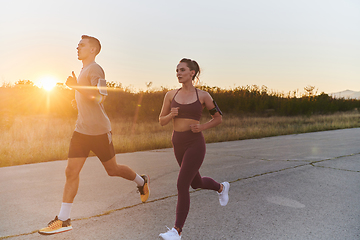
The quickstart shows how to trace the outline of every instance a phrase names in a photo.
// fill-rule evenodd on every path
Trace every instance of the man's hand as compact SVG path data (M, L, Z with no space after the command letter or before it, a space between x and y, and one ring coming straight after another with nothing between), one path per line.
M77 110L77 103L75 99L74 98L71 102L72 107L76 110Z
M73 88L77 86L78 85L76 76L75 75L74 71L72 71L72 76L69 76L67 79L66 83L65 83L68 87Z

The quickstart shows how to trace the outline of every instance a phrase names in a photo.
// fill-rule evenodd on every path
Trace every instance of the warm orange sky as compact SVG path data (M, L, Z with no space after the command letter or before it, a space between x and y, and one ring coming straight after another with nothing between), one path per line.
M184 57L196 59L203 71L201 79L206 85L225 88L250 85L264 85L273 90L286 92L297 90L302 91L306 85L316 86L319 91L329 93L349 89L360 92L360 2L356 0L305 0L301 1L271 0L238 1L234 0L216 1L192 1L186 0L178 2L163 0L148 1L144 0L134 1L69 1L13 0L2 4L0 19L0 82L14 82L20 79L27 79L36 83L43 77L55 78L60 82L64 82L73 69L77 75L80 71L81 65L76 56L76 47L81 35L86 34L100 38L103 48L96 61L105 69L107 81L121 82L124 87L132 87L136 89L146 89L145 82L153 82L152 88L179 86L175 77L175 68L179 60Z

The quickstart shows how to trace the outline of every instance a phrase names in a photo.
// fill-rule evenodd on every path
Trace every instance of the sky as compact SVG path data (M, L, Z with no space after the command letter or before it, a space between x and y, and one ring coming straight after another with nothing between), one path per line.
M360 92L360 1L356 0L224 0L220 1L208 0L184 0L180 1L162 0L134 0L130 1L116 0L89 1L66 0L59 1L47 0L13 0L1 3L0 26L0 83L14 83L19 80L30 80L37 84L44 78L51 79L64 83L72 71L79 75L82 64L77 58L76 48L82 34L90 35L98 38L102 45L102 49L96 60L105 70L107 81L117 82L132 90L147 90L146 84L152 82L151 89L176 88L181 86L177 81L175 71L177 63L184 57L196 60L199 64L202 71L200 78L202 84L212 87L231 88L250 85L265 86L270 90L286 93L296 91L304 92L304 86L314 86L319 92L332 93L348 89Z

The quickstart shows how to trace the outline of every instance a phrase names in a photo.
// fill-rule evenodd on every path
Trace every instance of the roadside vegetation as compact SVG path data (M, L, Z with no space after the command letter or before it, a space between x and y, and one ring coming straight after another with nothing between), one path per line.
M360 101L349 99L335 99L323 93L317 94L314 87L308 86L302 94L295 92L286 94L267 91L266 87L249 86L227 89L213 88L204 86L200 88L208 91L218 103L224 114L223 123L215 128L203 132L207 143L267 137L272 136L338 129L360 127ZM33 85L31 81L20 81L13 85L3 85L0 89L1 99L0 108L0 167L66 159L70 140L75 124L77 111L71 107L71 102L74 97L74 92L60 84L49 93ZM105 107L111 119L113 131L113 139L116 152L119 153L158 149L171 147L172 125L161 127L158 122L158 118L163 98L168 89L152 90L133 92L115 83L109 83L109 93ZM205 110L201 122L209 121L210 115Z

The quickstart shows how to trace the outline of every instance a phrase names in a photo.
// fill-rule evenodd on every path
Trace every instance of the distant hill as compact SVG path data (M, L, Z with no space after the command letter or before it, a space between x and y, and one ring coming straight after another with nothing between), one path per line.
M360 99L360 91L344 90L346 91L337 92L328 94L328 95L333 97L336 98L353 99Z

